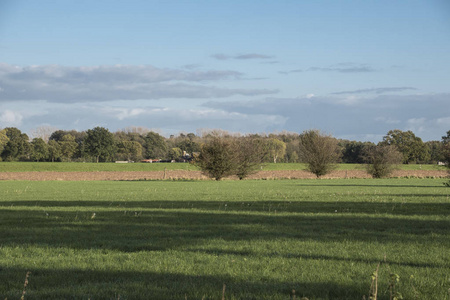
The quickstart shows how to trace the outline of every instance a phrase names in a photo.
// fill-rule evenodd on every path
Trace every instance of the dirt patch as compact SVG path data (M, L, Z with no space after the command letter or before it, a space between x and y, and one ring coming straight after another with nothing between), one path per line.
M168 180L179 179L202 180L209 179L199 171L173 170L165 171L146 171L104 172L0 172L0 180L20 180L43 181L93 181L110 180L114 181L123 180ZM261 171L250 176L249 179L311 179L316 178L314 174L303 170L284 170L280 171ZM417 177L421 178L430 177L447 177L447 171L419 170L398 170L393 172L392 177ZM371 178L364 170L337 170L321 178Z

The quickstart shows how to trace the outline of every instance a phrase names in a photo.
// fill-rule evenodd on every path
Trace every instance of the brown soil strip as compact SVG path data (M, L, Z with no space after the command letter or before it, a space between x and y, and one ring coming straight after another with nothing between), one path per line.
M147 172L143 171L115 172L0 172L0 180L19 180L42 181L89 181L112 180L166 180L177 179L204 180L209 179L199 171L173 170L167 170L166 172L162 171L153 171ZM312 179L317 177L313 174L303 170L283 170L281 171L261 171L250 176L249 179ZM416 170L398 170L393 173L391 177L417 177L421 178L428 177L447 177L448 173L444 171ZM321 178L371 178L364 170L337 170ZM237 179L232 177L229 179Z

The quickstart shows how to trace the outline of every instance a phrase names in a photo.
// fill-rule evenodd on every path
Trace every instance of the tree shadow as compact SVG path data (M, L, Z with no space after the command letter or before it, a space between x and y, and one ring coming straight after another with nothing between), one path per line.
M372 241L408 243L415 242L428 243L430 234L448 236L450 227L450 221L427 220L384 217L363 217L350 214L325 214L285 215L277 213L254 213L234 211L208 211L183 209L161 210L96 210L97 206L88 211L50 210L46 212L41 209L22 210L2 209L2 225L0 229L0 241L2 246L28 244L55 247L68 247L76 249L112 249L125 252L150 251L173 249L183 249L190 246L203 244L205 240L220 239L228 241L272 240L277 239L309 240L324 242L335 242L344 240L365 242Z
M1 202L1 206L7 208L17 206L29 207L41 210L59 208L70 209L73 211L89 209L109 209L127 211L153 210L192 209L211 211L216 211L278 213L343 213L377 215L384 214L388 215L419 216L446 216L450 215L450 203L422 203L410 202L409 198L416 197L433 197L438 198L447 196L436 194L416 194L412 195L405 195L388 202L375 200L357 201L342 201L338 199L335 201L298 201L280 200L248 201L186 201L182 200L176 201L167 200L135 201L99 201L95 200L71 201L49 201L45 200L33 201L5 201ZM377 194L373 197L394 197L393 195L387 194Z
M313 296L317 299L359 299L367 292L370 282L360 282L349 285L330 282L305 282L300 280L293 282L279 281L262 276L258 279L252 280L244 280L238 277L223 275L189 275L170 273L111 271L90 271L74 269L63 270L49 269L37 269L5 268L0 271L0 280L7 288L0 291L0 298L17 299L21 296L24 278L27 271L31 272L26 290L26 298L33 299L199 299L221 299L224 283L226 287L225 292L226 299L291 299L292 290L295 290L297 298Z

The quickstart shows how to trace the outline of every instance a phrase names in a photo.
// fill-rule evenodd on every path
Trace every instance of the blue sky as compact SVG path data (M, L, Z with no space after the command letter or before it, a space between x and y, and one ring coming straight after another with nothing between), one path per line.
M424 140L439 140L450 128L450 4L448 0L351 1L232 1L151 1L90 1L0 0L0 127L16 126L27 133L40 126L83 130L103 125L113 131L130 126L141 126L153 129L165 135L215 128L244 133L257 133L283 131L301 132L315 127L340 138L377 142L391 129L411 130Z

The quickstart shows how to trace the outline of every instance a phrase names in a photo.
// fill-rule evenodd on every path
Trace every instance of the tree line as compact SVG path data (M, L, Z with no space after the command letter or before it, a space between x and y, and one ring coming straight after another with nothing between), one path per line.
M230 163L239 162L238 165L252 165L256 163L274 162L294 163L315 160L349 163L367 163L368 159L374 159L373 155L375 147L379 152L381 148L390 146L401 155L397 157L403 164L420 163L432 163L443 162L447 160L450 137L450 131L439 141L432 141L424 142L411 131L390 130L377 145L373 143L338 139L315 130L308 130L302 133L285 132L265 134L255 134L245 135L233 134L220 130L213 130L196 134L192 133L173 135L168 138L142 127L130 127L114 132L102 127L97 127L85 131L67 130L55 130L50 132L44 128L35 131L32 138L15 127L10 127L0 130L0 160L5 161L56 161L108 162L117 160L138 161L144 159L153 159L182 161L196 153L205 159L206 147L213 141L219 139L223 144L218 146L234 154L227 159ZM317 151L318 136L326 139L320 140L325 148L321 158L317 158ZM314 173L322 171L310 170Z

